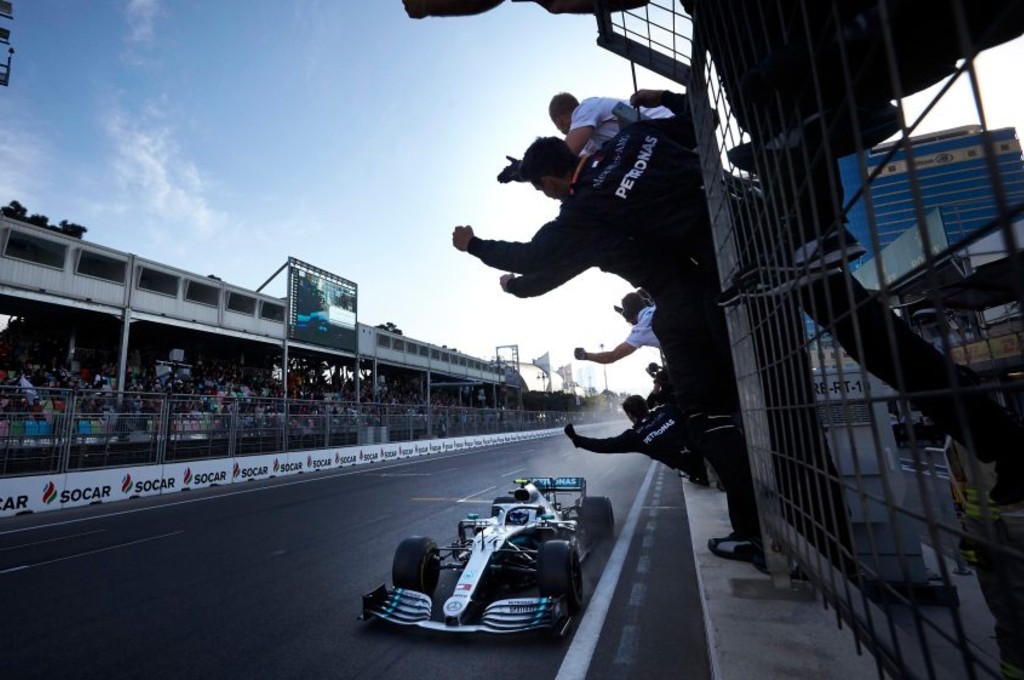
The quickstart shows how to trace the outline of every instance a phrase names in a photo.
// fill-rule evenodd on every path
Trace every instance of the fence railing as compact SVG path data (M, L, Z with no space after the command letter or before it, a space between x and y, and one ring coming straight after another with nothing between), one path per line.
M74 391L0 385L0 477L79 471L88 469L219 458L413 440L536 430L595 420L592 412L538 412L393 404L295 400L249 397Z
M963 0L652 0L640 9L616 12L617 0L601 0L598 15L599 45L676 83L690 95L713 230L745 430L767 546L769 570L780 584L799 566L879 662L880 673L909 678L1024 678L1024 438L1020 420L1024 404L1022 212L1024 208L1024 162L1013 130L988 130L974 57L1024 33L1024 3ZM968 118L935 123L938 106L955 95L954 82L966 83Z

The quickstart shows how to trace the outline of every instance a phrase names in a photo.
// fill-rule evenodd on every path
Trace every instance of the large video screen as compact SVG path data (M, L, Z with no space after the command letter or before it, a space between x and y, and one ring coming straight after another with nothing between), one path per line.
M289 325L289 339L354 352L357 347L357 287L355 283L316 268L292 258L289 262L289 287L291 299L291 317Z

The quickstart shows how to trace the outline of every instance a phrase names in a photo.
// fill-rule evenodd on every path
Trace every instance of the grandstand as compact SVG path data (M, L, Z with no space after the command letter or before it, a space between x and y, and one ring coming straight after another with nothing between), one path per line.
M0 347L0 477L320 449L343 446L536 429L565 419L565 414L507 412L521 403L517 389L549 390L552 378L541 384L524 363L516 372L499 359L487 360L355 321L355 285L290 258L287 266L308 280L329 278L346 286L329 313L301 315L288 298L274 297L7 217L0 217L0 315L12 318ZM351 325L351 336L319 343L315 331L297 335L294 320L326 326L331 315ZM282 365L289 366L287 384L282 379Z
M340 368L357 383L365 372L376 386L390 367L399 375L413 373L438 376L441 382L476 382L493 388L501 382L501 374L492 362L361 324L358 328L358 345L353 352L288 339L287 299L276 298L193 273L4 217L0 221L3 266L0 270L0 314L28 317L66 328L70 361L81 363L77 356L89 348L116 366L117 376L110 376L113 389L130 385L131 350L151 345L161 360L169 361L171 350L191 347L222 359L237 359L243 356L275 360L279 366L285 344L292 356L318 359ZM186 351L184 356L194 358L196 354ZM118 346L121 354L111 356ZM358 360L361 371L354 371Z

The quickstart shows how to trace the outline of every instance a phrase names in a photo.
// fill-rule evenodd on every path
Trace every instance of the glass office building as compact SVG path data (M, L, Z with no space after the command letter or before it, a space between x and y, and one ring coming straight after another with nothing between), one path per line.
M985 153L984 132L980 126L966 126L911 138L911 153L891 142L872 148L865 158L865 176L871 177L866 196L862 195L863 180L856 155L843 158L840 165L847 203L851 203L848 228L868 251L860 263L865 263L877 250L884 250L899 239L920 241L920 232L926 231L930 238L932 253L938 253L983 230L998 228L1000 206L1019 206L1024 200L1024 163L1015 128L1004 128L991 131L989 137L994 153L990 156ZM886 271L891 278L906 271ZM927 225L925 230L914 228L920 223Z

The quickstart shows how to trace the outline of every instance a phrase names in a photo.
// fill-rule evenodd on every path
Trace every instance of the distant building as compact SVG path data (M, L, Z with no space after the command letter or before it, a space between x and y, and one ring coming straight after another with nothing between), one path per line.
M949 347L952 361L965 364L997 381L1010 381L1024 375L1024 332L1015 273L1024 261L1019 245L1024 241L1024 222L1017 212L1024 203L1024 160L1015 128L1001 128L987 133L992 152L986 151L986 133L978 126L967 126L910 138L910 151L890 142L871 149L863 160L864 175L873 176L864 195L858 196L863 184L858 156L850 156L839 161L847 202L856 199L848 213L848 229L868 251L853 267L857 279L868 289L880 289L879 269L888 287L887 292L903 317L938 347ZM1014 252L1004 236L1008 230L1015 234L1018 250ZM828 336L821 339L823 347L833 348ZM808 318L808 332L816 330Z
M867 152L865 169L868 176L879 173L869 184L870 207L863 196L850 209L848 228L868 251L862 262L873 256L876 246L872 238L872 230L877 236L879 249L884 249L917 225L919 218L923 216L927 224L933 252L939 252L999 220L999 189L1003 192L1005 205L1012 207L1024 203L1024 166L1020 144L1014 127L992 130L989 135L994 151L995 168L990 168L984 148L984 132L980 126L966 126L910 138L913 164L909 163L907 150L902 147L893 152L896 143L881 144ZM850 156L839 161L847 201L852 199L862 185L857 156ZM886 271L891 278L902 275L905 271ZM901 269L913 263L892 263ZM920 202L921 212L916 211L917 198Z

